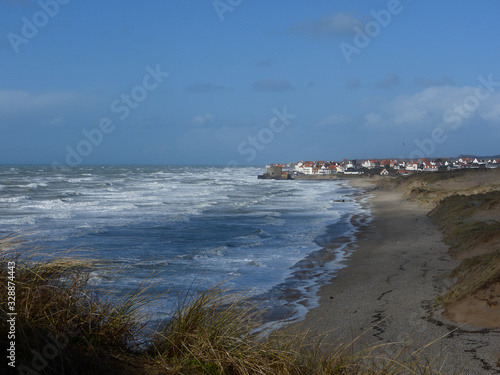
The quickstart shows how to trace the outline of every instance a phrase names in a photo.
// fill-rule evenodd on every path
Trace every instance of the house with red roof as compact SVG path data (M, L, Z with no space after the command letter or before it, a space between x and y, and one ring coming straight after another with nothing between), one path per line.
M429 171L436 172L438 171L439 167L437 163L428 161L424 161L422 165L422 171Z

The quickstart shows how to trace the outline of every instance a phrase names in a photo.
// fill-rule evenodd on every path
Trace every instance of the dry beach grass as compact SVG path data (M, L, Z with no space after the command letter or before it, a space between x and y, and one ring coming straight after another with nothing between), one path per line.
M321 344L323 338L319 334L312 341L308 331L291 334L282 331L269 336L256 334L254 330L261 322L262 312L241 295L230 295L216 286L200 293L194 292L181 303L166 326L153 332L147 330L140 309L146 304L155 302L144 287L119 301L96 295L88 281L93 262L79 260L68 253L49 257L36 251L29 253L20 238L8 237L0 240L0 253L2 264L15 261L16 305L15 343L16 369L4 366L15 373L40 374L305 374L425 374L439 373L431 367L409 358L400 349L388 356L380 344L355 351L352 344L326 346ZM8 319L7 291L5 287L2 291L0 308L2 333L8 331ZM6 266L0 272L1 282L7 282L9 275ZM3 334L1 340L5 346L7 336Z

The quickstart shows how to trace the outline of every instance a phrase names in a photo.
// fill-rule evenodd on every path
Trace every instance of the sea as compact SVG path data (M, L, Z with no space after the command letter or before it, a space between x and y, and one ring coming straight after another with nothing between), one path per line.
M93 263L89 283L100 294L110 290L119 295L127 295L148 284L152 302L146 308L146 315L153 321L167 320L181 301L185 301L188 295L219 285L230 293L243 293L263 305L268 321L293 321L303 318L309 309L318 305L318 288L330 280L345 263L353 247L357 230L369 220L370 212L359 191L351 187L345 181L293 180L258 180L257 175L264 172L263 168L246 167L166 166L79 166L65 169L49 166L0 166L0 237L20 233L36 250L50 255L68 251L71 256L92 259Z

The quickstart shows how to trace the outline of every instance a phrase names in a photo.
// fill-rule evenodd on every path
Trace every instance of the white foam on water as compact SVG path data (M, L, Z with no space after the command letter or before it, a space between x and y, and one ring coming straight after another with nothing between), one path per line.
M36 224L36 219L33 217L19 217L13 216L11 217L1 217L0 220L0 225L5 226L17 226L22 227L27 226L31 226Z
M265 293L293 276L293 266L320 248L314 241L325 233L327 225L336 223L347 213L361 212L360 206L350 198L341 203L340 192L347 189L341 184L330 181L279 181L257 180L256 176L263 171L256 168L138 167L83 167L74 169L67 173L58 171L0 168L0 173L4 176L0 182L0 223L4 232L23 230L26 225L33 226L54 243L60 242L61 248L70 248L76 244L94 247L102 258L112 262L108 264L108 277L103 274L104 268L91 276L96 285L133 287L161 268L159 279L163 284L181 288L191 281L203 277L205 287L227 279L228 285L238 289L252 289L256 293ZM312 280L304 280L297 288L313 301L319 276ZM347 255L339 250L337 262ZM331 272L336 266L326 267L325 273Z
M28 200L29 198L26 196L18 196L16 197L11 197L1 198L0 196L0 203L16 203Z

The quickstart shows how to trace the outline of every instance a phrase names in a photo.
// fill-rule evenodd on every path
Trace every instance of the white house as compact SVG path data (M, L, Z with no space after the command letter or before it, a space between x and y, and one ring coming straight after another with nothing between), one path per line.
M331 174L331 170L323 165L323 167L322 165L320 169L319 167L318 174L323 175L327 175Z
M295 171L299 173L309 174L313 174L313 163L309 162L300 162L295 165Z
M406 164L406 168L405 168L406 170L417 171L418 169L418 163L416 162L411 161Z
M356 161L352 160L349 160L347 164L345 165L345 169L356 168Z
M377 162L376 160L364 160L361 165L365 168L370 169L376 168L378 163Z
M304 166L303 168L303 172L304 174L308 174L312 175L313 173L313 166Z

